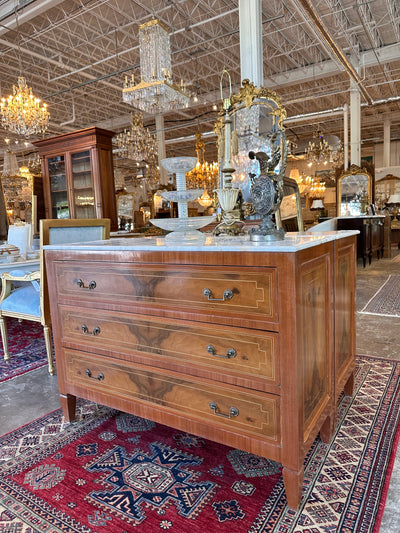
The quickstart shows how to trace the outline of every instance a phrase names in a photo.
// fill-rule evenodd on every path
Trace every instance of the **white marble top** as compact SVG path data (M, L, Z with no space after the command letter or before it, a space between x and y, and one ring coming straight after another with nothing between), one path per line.
M374 218L385 218L385 215L369 215L365 214L367 215L343 215L339 217L334 217L337 219L360 219L369 218L367 219Z
M44 249L101 251L105 249L115 251L124 251L135 250L152 251L156 250L169 251L227 251L250 252L294 252L320 244L358 234L358 230L345 230L343 231L330 231L314 233L308 232L290 232L285 234L285 240L259 243L250 241L249 235L233 237L220 236L216 237L206 235L206 243L198 242L187 244L166 243L164 237L120 238L115 238L107 240L90 242L46 245Z

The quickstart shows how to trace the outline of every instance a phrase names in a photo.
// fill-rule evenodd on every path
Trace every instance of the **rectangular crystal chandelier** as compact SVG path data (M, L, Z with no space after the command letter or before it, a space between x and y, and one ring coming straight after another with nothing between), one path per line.
M182 80L179 86L172 81L171 66L171 55L169 31L159 20L152 20L139 26L139 35L141 82L135 85L134 75L129 79L126 75L123 90L123 100L144 112L153 114L161 113L188 106L190 97Z

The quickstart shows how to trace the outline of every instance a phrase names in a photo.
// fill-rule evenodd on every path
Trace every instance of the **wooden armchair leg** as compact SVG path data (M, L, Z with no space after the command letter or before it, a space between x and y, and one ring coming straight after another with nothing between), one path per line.
M55 368L53 360L53 351L52 344L51 331L51 327L47 325L43 325L44 331L44 333L46 349L48 361L48 368L50 375L54 375L55 373Z
M7 326L5 318L2 315L0 318L0 331L3 345L4 357L5 361L9 361L10 359L8 345Z

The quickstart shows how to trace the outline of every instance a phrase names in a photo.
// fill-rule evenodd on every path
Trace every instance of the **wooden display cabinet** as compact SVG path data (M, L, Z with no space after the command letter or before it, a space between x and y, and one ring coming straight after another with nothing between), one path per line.
M41 140L33 143L38 149L41 157L45 207L45 218L59 219L64 218L109 218L111 222L111 230L117 230L117 213L113 170L112 139L114 132L94 127L85 129Z

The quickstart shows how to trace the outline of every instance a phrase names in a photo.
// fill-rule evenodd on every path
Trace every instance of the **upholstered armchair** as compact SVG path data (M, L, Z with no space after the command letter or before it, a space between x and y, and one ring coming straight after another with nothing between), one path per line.
M10 358L7 331L6 317L14 317L21 321L26 320L39 322L43 325L48 364L48 368L51 375L55 374L51 333L51 320L48 297L46 271L43 254L43 246L49 244L84 242L108 239L110 235L110 219L68 219L58 220L48 219L40 221L40 270L35 272L17 270L13 271L10 264L10 271L1 275L2 289L0 299L0 331L3 344L4 358L7 362Z

